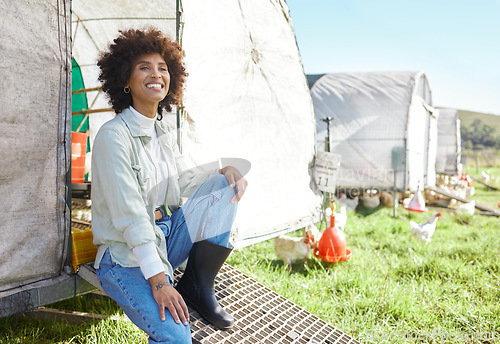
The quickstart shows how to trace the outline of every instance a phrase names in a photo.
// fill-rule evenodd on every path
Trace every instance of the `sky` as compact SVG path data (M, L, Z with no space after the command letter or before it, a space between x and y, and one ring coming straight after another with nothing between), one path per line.
M445 107L500 115L500 0L324 0L286 0L290 12L303 65L306 74L382 71L423 71L427 76L432 93L433 106Z

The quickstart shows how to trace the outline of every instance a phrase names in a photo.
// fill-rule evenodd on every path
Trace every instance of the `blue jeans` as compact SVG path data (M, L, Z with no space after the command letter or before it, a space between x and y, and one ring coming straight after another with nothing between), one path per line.
M223 246L228 247L231 228L236 214L237 205L230 203L235 194L234 189L228 186L226 178L222 175L218 175L204 182L184 205L171 215L156 221L157 225L161 228L165 235L169 262L174 270L187 259L194 242L204 240ZM123 267L113 261L107 249L97 272L97 276L104 291L115 300L132 322L149 335L149 343L192 343L189 325L176 324L168 311L165 311L166 320L161 322L158 306L153 297L151 284L144 277L139 267Z

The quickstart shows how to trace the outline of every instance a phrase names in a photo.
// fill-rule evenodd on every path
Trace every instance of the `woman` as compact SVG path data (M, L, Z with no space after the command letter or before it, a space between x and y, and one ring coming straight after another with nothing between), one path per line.
M233 166L211 171L203 171L198 168L188 169L171 132L161 120L163 110L171 111L171 105L180 103L186 73L182 59L183 53L179 45L155 29L151 29L122 31L99 60L100 73L99 78L117 116L102 126L94 140L92 167L93 232L94 242L98 248L95 264L98 278L104 290L115 300L134 323L148 334L150 343L191 343L188 311L185 300L198 310L203 317L220 329L232 328L233 318L222 309L215 299L213 281L218 271L231 251L229 241L230 231L236 212L236 204L244 194L247 182ZM173 271L190 256L183 276L174 289L173 285ZM180 208L180 196L190 197Z

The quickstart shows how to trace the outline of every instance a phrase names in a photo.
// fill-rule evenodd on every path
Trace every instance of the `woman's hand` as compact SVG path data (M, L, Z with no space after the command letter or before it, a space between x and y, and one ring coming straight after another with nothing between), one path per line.
M232 166L228 166L219 170L219 173L224 175L227 179L231 187L235 189L235 196L232 198L231 203L238 202L242 197L245 192L248 183L246 180L236 168Z
M189 311L181 295L169 283L167 277L164 272L163 272L149 278L152 288L153 296L159 307L160 319L165 322L165 308L167 308L177 324L181 322L185 325L188 325Z

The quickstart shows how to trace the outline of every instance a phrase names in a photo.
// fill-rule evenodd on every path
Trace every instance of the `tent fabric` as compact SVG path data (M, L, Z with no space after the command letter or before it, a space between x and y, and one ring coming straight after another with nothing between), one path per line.
M234 229L233 244L237 247L248 245L300 227L312 221L321 202L320 197L309 188L310 179L308 167L314 156L315 124L312 103L303 70L288 9L284 1L267 0L215 1L206 2L183 0L182 5L182 33L180 39L186 54L186 67L189 74L186 86L181 132L182 151L202 166L220 160L229 164L247 160L252 166L246 177L249 182L249 187L239 207ZM117 33L118 28L142 27L150 23L175 38L175 1L154 1L146 6L140 1L132 2L112 1L108 2L73 0L74 55L81 68L86 87L97 87L97 70L95 64L98 54ZM102 123L110 118L105 114L92 114L90 123L91 139ZM174 129L177 125L175 112L164 118ZM95 106L102 108L109 107L105 98L99 95ZM89 104L93 102L94 94L88 92Z
M367 72L363 73L337 73L308 76L317 123L317 150L324 150L327 130L324 118L333 117L330 127L330 143L331 151L341 155L341 164L337 181L338 185L343 187L378 188L394 188L415 190L420 185L435 184L435 165L437 134L437 120L438 112L432 108L431 92L425 74L421 72Z
M0 105L0 163L2 167L0 182L1 203L0 240L0 297L11 295L36 283L37 286L50 285L63 277L62 267L67 255L70 215L66 202L67 198L66 177L70 164L70 97L71 49L69 31L70 0L65 0L1 1L2 20L0 26Z
M461 158L461 147L460 124L460 120L458 114L458 110L452 109L439 109L438 130L438 147L436 163L436 172L443 174L457 174L461 172L461 166L460 162Z
M313 193L309 186L311 178L307 167L314 157L315 129L314 112L298 49L288 8L285 1L255 0L245 0L230 2L218 0L209 2L183 1L184 15L184 27L182 41L186 54L187 69L190 74L187 83L184 105L193 124L183 128L185 151L193 152L196 161L209 162L221 157L247 159L251 164L251 169L245 177L250 184L240 204L233 231L235 247L245 246L275 236L280 232L298 228L313 220L321 201L319 196Z

